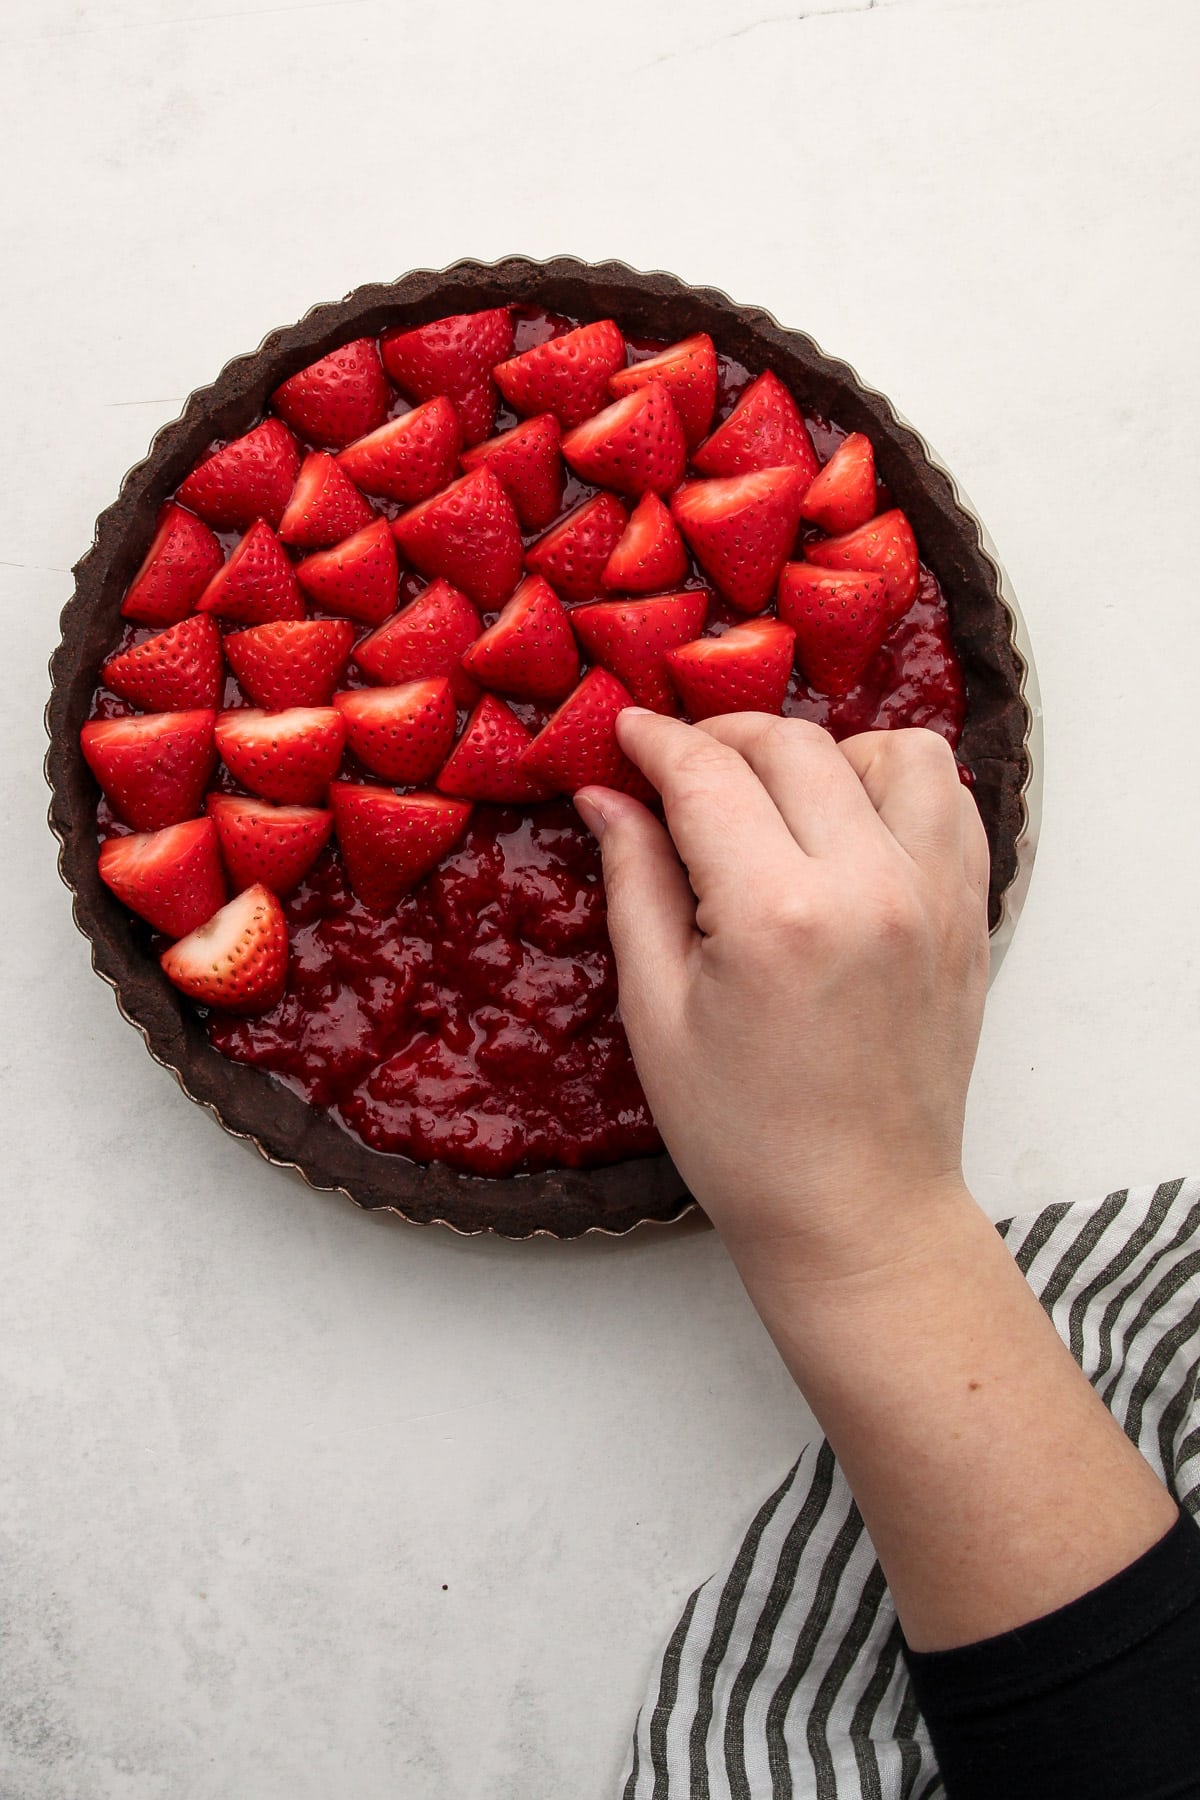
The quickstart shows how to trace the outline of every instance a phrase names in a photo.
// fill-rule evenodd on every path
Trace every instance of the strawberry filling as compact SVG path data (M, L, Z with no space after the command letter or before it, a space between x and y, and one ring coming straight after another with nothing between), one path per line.
M99 783L103 875L225 1056L269 1071L375 1150L494 1176L652 1154L660 1146L621 1028L597 851L568 802L574 788L591 781L647 792L614 743L613 722L627 699L696 718L751 705L817 721L838 737L874 727L926 724L956 743L966 704L943 595L885 486L876 489L871 443L803 410L773 373L753 378L700 335L668 346L530 309L500 307L337 347L279 388L273 416L202 460L165 511L122 605L125 622L96 693L84 748Z

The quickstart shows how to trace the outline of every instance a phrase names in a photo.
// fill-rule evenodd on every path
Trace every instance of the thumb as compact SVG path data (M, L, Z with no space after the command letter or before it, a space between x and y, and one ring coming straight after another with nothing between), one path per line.
M667 830L642 803L626 795L594 785L581 790L573 797L580 816L598 840L602 856L610 935L616 957L623 1014L627 1020L663 1002L684 977L686 957L696 941L695 898Z

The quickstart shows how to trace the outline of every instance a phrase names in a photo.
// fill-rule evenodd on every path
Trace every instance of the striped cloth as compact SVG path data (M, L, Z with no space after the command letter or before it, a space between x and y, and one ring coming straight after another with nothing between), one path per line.
M663 1655L636 1727L621 1800L929 1800L945 1792L905 1672L898 1621L864 1526L827 1442L808 1448L756 1514L731 1561L691 1596ZM1187 1510L1200 1513L1200 1180L1118 1192L1088 1206L1057 1205L997 1227L1060 1333L1114 1415Z

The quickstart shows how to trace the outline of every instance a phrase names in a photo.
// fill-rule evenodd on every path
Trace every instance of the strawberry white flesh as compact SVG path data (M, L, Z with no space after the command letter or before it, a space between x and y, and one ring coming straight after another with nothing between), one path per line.
M288 948L287 926L278 898L265 886L255 885L236 896L207 921L164 953L160 963L171 982L199 1003L245 1014L267 1011L281 998L286 979Z

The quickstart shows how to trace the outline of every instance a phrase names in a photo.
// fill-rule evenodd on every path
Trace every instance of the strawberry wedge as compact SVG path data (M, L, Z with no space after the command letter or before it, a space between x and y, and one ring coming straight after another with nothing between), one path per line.
M269 418L241 437L231 441L200 462L180 486L176 499L218 529L247 529L257 518L277 527L290 498L300 466L299 452L292 434L280 420Z
M461 458L463 469L469 472L486 461L510 493L523 529L539 531L556 518L563 502L564 474L559 452L561 434L558 422L553 413L543 413L464 451Z
M571 614L571 623L589 658L608 669L622 681L636 703L662 713L678 713L676 694L667 676L667 652L699 636L704 627L710 598L707 589L696 589L634 601L611 601L580 607Z
M863 433L852 433L843 440L810 486L802 502L801 516L831 534L847 533L867 522L874 514L876 507L876 481L873 449L870 440Z
M240 1014L258 1014L273 1008L282 997L287 975L288 937L286 921L278 898L265 886L252 886L222 907L212 918L174 945L160 958L163 970L176 987L201 1004Z
M666 386L657 380L637 388L573 429L562 439L561 450L566 461L583 480L636 498L649 490L661 494L677 486L683 475L688 453L683 427Z
M345 740L345 725L335 708L290 708L275 713L253 708L228 711L218 717L215 729L216 746L228 770L241 785L263 798L290 804L312 804L323 797L339 764Z
M619 370L609 378L609 392L617 399L652 381L660 381L668 391L681 421L689 447L697 445L709 429L715 406L718 381L718 368L714 344L708 333L699 333L668 347L657 354Z
M520 699L560 700L573 688L579 677L579 655L569 616L554 590L540 575L530 575L523 581L494 624L478 638L462 656L462 666L468 676L479 685Z
M224 640L225 653L241 688L255 706L271 711L292 707L321 707L327 705L348 661L355 638L355 629L347 620L281 620L230 634Z
M392 527L403 555L425 575L444 577L483 608L497 606L511 594L521 576L523 552L518 519L509 494L487 463L434 496L397 517Z
M301 438L312 444L338 449L372 431L386 416L391 396L375 342L363 337L335 349L285 381L272 393L272 406Z
M251 625L279 619L301 619L306 609L293 567L279 539L266 522L260 519L250 527L222 568L213 577L196 604L199 611L214 613L236 624Z
M412 400L425 400L441 395L451 398L459 415L465 445L477 443L488 435L494 422L497 398L492 372L494 366L509 355L514 338L510 310L504 306L467 314L452 315L412 329L387 331L380 344L385 368L401 391Z
M210 793L206 810L215 828L222 858L232 885L237 891L260 883L281 896L291 891L303 878L332 834L332 813L328 809L297 805L273 805L260 799Z
M192 612L201 594L223 563L223 553L219 541L208 526L182 507L171 503L163 512L146 556L129 587L121 606L121 615L134 623L163 627L179 622Z
M522 759L533 738L506 703L485 693L473 711L465 729L437 778L438 791L464 799L502 804L520 804L546 800L550 793L526 771Z
M781 466L730 478L687 482L671 496L671 508L677 524L699 563L722 594L738 609L751 614L763 610L772 596L780 571L791 553L799 522L799 509L808 481L806 473L795 466Z
M398 561L395 541L389 521L380 517L338 545L304 558L294 569L302 591L325 610L370 625L379 625L396 607L398 588Z
M733 627L720 636L701 638L667 652L666 663L689 718L695 722L722 714L744 711L780 713L792 673L794 636L791 627L776 619L754 619Z
M666 504L657 494L648 491L639 501L601 573L604 588L634 593L646 593L671 588L685 577L688 565L687 551Z
M890 620L895 621L907 611L916 595L919 578L919 551L910 525L902 510L892 509L847 534L810 543L805 548L805 559L818 567L878 572L887 582Z
M789 563L781 574L777 600L779 616L796 631L795 655L797 663L811 687L829 694L845 694L861 679L883 641L892 620L886 579L882 574L853 570L828 570L805 563Z
M214 735L215 715L211 708L91 721L81 728L81 745L84 757L116 813L137 831L154 831L198 815L216 762Z
M466 596L445 580L436 580L404 608L358 644L352 658L369 681L389 685L431 676L446 676L459 703L468 706L478 697L478 688L462 669L461 656L482 631L479 615Z
M124 904L148 922L154 929L173 939L183 936L211 917L226 901L226 887L215 827L209 818L195 818L156 831L109 839L101 846L97 868L102 880Z
M360 900L371 909L383 911L394 907L403 894L433 869L464 832L472 809L469 803L435 793L397 794L386 788L338 782L329 790L336 832L351 887Z
M786 386L769 369L746 390L729 416L692 455L694 469L708 476L728 477L777 466L793 466L802 470L808 483L818 474L819 464L804 418Z
M440 395L391 420L342 450L337 465L362 492L410 505L430 497L458 473L458 455L462 439L460 421L452 400Z
M392 687L366 688L335 694L333 703L345 722L347 747L365 768L392 784L415 785L428 780L439 770L454 741L458 713L449 681L437 676Z
M575 601L592 599L602 590L604 570L626 527L628 516L622 503L612 494L600 493L576 508L528 549L525 557L526 567L546 578L564 598Z
M608 379L625 364L625 337L612 319L581 325L503 362L494 369L495 380L508 403L523 417L550 411L567 431L599 411L609 399Z
M615 721L620 712L632 703L632 697L621 682L605 669L593 667L537 735L522 758L526 774L549 792L573 793L588 785L601 785L645 799L653 798L653 790L635 766L624 756L615 737Z
M334 458L323 452L314 452L305 458L291 496L279 523L279 537L283 543L298 549L319 549L338 542L369 524L373 516L373 509Z
M145 711L164 712L217 707L225 684L221 637L214 620L209 615L195 615L111 658L103 666L100 679L113 691Z

